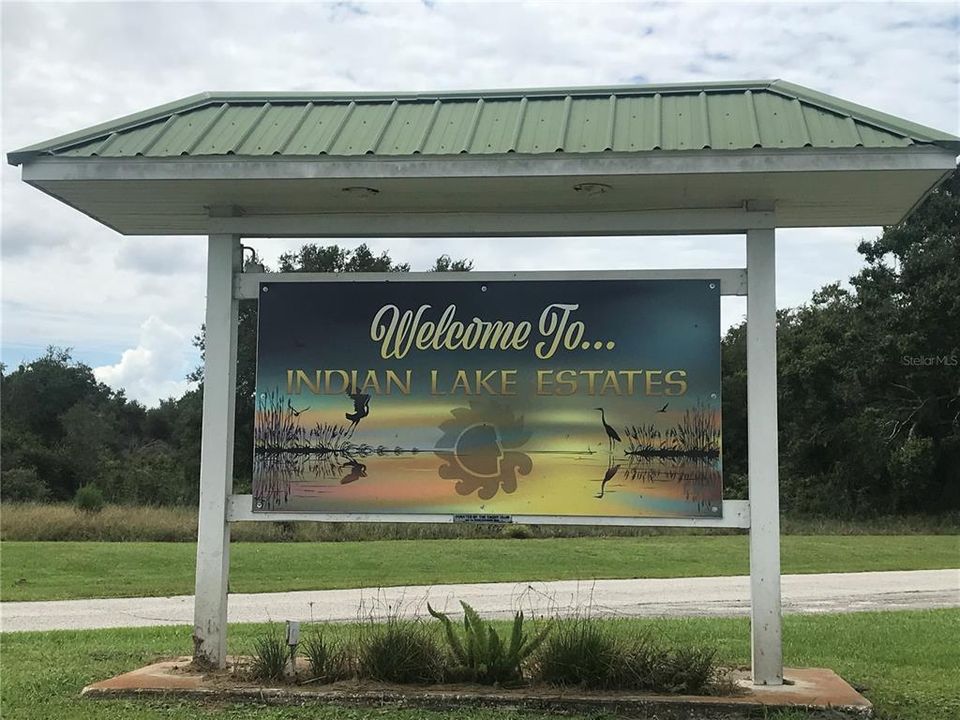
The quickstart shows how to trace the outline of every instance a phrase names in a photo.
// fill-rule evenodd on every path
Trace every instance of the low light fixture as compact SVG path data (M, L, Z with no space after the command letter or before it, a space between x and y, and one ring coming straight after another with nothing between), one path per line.
M611 191L612 190L612 186L602 183L585 182L574 185L573 189L578 193L588 197L595 197Z
M373 197L380 193L379 189L363 186L350 186L342 188L342 192L356 197L367 198Z

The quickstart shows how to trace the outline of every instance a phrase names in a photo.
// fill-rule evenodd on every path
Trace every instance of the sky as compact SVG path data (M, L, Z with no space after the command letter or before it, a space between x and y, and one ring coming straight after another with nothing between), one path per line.
M203 91L403 91L706 81L781 78L944 130L959 133L960 13L957 3L517 3L405 2L383 3L131 3L0 3L2 31L2 152ZM75 358L93 367L99 380L150 406L189 387L184 377L200 360L191 340L203 323L205 244L203 237L124 237L19 181L19 169L3 164L0 256L2 361L11 367L40 355L48 345L71 347ZM624 239L526 239L511 245L512 269L599 269L620 268L741 266L746 262L742 237L705 237ZM875 237L880 228L831 228L778 231L778 306L797 306L824 284L848 279L860 266L858 241ZM367 243L422 271L441 253L472 258L477 270L502 269L503 240L387 239ZM303 240L251 241L269 263ZM741 320L746 309L743 299L723 299L722 327Z

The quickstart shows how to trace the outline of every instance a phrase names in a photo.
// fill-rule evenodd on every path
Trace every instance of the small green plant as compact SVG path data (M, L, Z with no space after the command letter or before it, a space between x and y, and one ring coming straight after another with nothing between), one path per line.
M306 682L330 683L347 678L350 673L349 651L341 645L327 642L319 631L307 638L302 644L303 652L308 661L310 668L310 678Z
M443 677L443 661L438 642L432 630L421 621L392 617L381 623L372 623L364 628L357 643L357 657L358 673L361 677L381 681L408 684L425 684L437 682Z
M541 647L534 658L535 675L541 681L562 687L577 686L589 689L604 689L611 686L611 675L620 658L617 640L605 627L588 617L577 617L557 621L554 631Z
M282 635L273 629L255 639L250 664L250 675L257 680L281 681L285 678L288 658L290 657L290 649Z
M723 691L722 684L718 684L718 669L715 649L684 646L673 648L662 646L643 633L615 634L602 622L590 617L580 617L559 622L556 631L535 656L534 663L537 678L546 683L563 687L576 686L591 689L631 690L666 693L702 694L709 691Z
M620 638L619 657L610 674L610 686L625 690L650 691L668 693L703 694L715 686L719 689L715 649L684 646L673 648L659 646L643 634L635 634Z
M445 614L435 610L428 604L429 613L442 622L447 640L455 665L448 672L455 680L468 680L488 684L497 684L522 681L521 663L540 647L550 628L548 624L537 634L531 637L523 631L524 616L519 610L515 615L509 642L505 642L491 625L485 622L468 603L460 601L464 611L463 634L462 639L453 621Z
M665 651L665 660L659 666L661 673L659 677L654 676L655 683L667 692L689 694L702 694L717 680L718 668L716 660L716 650L712 648L690 647L680 647Z
M88 484L80 487L77 491L75 497L75 504L78 510L89 513L98 513L105 507L105 499L101 490L95 485Z

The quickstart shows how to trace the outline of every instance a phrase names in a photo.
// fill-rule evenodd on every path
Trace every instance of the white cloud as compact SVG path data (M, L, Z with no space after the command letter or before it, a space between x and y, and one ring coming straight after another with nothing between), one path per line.
M157 405L160 400L172 397L179 397L190 385L184 378L189 370L188 357L189 340L175 328L155 316L151 316L141 325L138 345L123 352L118 364L96 367L93 371L96 379L117 390L124 389L128 397L149 406Z
M960 14L953 3L640 3L575 2L471 3L215 3L175 2L35 3L1 2L3 152L204 90L331 91L449 89L781 78L944 130L957 132ZM3 348L43 347L52 343L119 358L124 349L138 346L144 317L158 316L179 335L178 348L199 329L204 314L203 239L125 238L19 181L18 169L4 165L1 172L3 200ZM373 240L371 246L423 270L441 252L475 258L477 269L503 269L509 246L509 268L645 267L743 263L743 239L623 239L580 241L574 239L525 241ZM877 227L782 232L777 297L781 306L801 303L823 284L851 276L861 262L854 249L860 237L877 234ZM300 241L264 241L256 244L270 258ZM175 362L160 378L176 387L184 373ZM733 302L723 321L735 322L743 307Z

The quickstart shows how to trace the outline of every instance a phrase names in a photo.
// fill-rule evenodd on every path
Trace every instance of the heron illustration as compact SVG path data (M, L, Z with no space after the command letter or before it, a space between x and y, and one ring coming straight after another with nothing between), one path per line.
M616 430L605 421L605 416L604 409L600 407L594 409L601 412L601 421L608 438L610 452L614 451L614 446L616 442L623 442Z
M347 432L348 436L352 435L360 421L369 415L369 409L370 395L357 392L355 387L352 393L349 388L346 395L353 401L354 409L353 413L345 413L345 418L351 422Z

